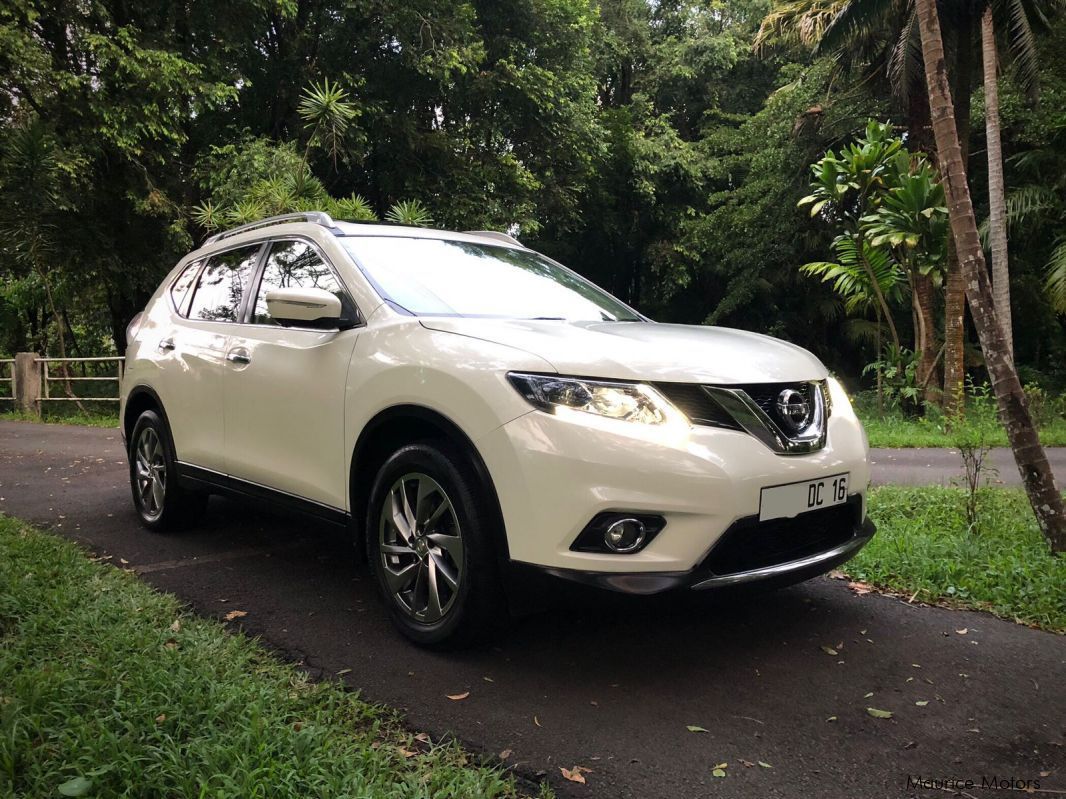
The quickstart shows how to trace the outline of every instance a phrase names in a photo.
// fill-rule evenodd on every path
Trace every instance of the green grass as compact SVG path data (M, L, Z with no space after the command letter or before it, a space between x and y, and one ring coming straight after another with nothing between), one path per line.
M1066 557L1053 556L1039 530L1025 494L1020 489L988 488L981 490L977 530L966 529L963 489L941 488L880 487L870 492L869 512L878 527L877 535L856 558L842 568L850 577L924 601L985 610L1001 617L1059 632L1066 632Z
M104 411L83 413L79 411L69 412L54 412L45 411L42 417L17 411L9 410L0 412L0 420L40 422L55 424L65 424L109 428L118 428L117 409L113 412Z
M415 739L393 712L368 704L334 683L314 683L294 667L278 662L254 641L184 611L176 598L155 592L128 573L90 561L75 545L0 516L0 795L35 799L59 795L269 799L317 797L513 797L521 788L499 769L474 764L456 743L434 745Z
M883 418L872 411L860 411L860 416L869 438L871 447L956 447L956 438L938 421L933 421L922 418L909 418L897 413L886 412ZM1040 438L1045 446L1066 446L1066 419L1055 419L1045 424L1040 430ZM991 446L1008 446L1005 430L998 428L989 432L987 440Z

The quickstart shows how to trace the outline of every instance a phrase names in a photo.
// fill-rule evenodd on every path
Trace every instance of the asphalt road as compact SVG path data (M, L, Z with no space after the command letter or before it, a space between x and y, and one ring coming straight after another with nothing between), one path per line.
M214 498L202 528L177 536L150 534L139 528L131 507L121 440L114 431L0 422L0 510L44 525L135 568L150 584L184 598L198 613L214 616L244 609L243 628L317 674L340 677L367 698L405 710L413 730L455 735L477 752L512 751L506 762L524 776L545 775L564 797L888 797L941 795L907 787L907 774L933 777L1037 779L1043 789L1066 790L1066 639L978 614L914 606L887 597L855 594L841 581L822 579L776 593L730 600L704 596L636 600L588 595L566 598L554 609L521 621L492 646L457 654L427 654L392 632L367 577L351 565L350 548L337 536L298 519L271 515L236 503ZM584 787L562 780L559 767L590 767ZM867 707L890 710L892 719L872 718ZM710 775L715 764L728 763L724 780ZM468 691L468 699L453 702L445 696Z
M871 450L874 485L894 484L901 485L950 485L963 479L962 461L957 450L933 448L893 448ZM986 459L984 474L990 485L1021 485L1021 478L1011 452L1008 448L993 448ZM1046 449L1053 470L1061 482L1066 477L1066 446Z

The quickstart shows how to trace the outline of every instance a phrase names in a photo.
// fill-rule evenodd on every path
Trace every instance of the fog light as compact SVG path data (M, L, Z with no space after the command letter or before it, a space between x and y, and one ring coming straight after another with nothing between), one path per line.
M646 534L645 526L640 520L633 518L622 518L609 525L604 534L604 542L607 548L613 552L620 553L630 552L640 547L644 542Z

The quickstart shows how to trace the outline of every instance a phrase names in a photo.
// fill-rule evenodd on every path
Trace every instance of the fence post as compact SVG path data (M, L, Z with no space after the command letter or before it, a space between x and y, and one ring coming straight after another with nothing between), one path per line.
M16 409L24 413L28 413L40 416L40 404L38 399L41 395L42 377L42 364L36 361L40 356L36 353L20 352L15 355L14 373L14 393Z

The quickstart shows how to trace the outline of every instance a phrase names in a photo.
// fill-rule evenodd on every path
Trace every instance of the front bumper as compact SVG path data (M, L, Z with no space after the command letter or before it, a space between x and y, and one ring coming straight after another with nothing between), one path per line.
M661 430L644 425L607 420L581 413L561 415L533 411L503 425L475 441L494 483L503 515L507 539L507 559L557 572L588 573L616 585L656 587L681 583L700 570L726 533L759 514L762 487L850 473L850 505L855 515L852 532L861 540L865 511L865 497L870 476L865 435L845 399L835 404L824 449L801 455L781 456L745 432L693 425ZM659 515L667 524L646 547L633 554L575 551L570 547L591 519L601 512ZM862 545L825 557L826 564L839 555L845 559ZM832 550L845 542L837 540L820 551ZM791 559L803 559L818 553L804 552ZM817 563L796 565L796 569L819 567ZM777 564L757 563L750 571Z
M873 538L876 528L870 519L860 519L861 504L854 501L829 513L818 511L778 523L759 523L756 516L739 520L719 538L716 545L696 568L684 572L629 573L608 573L513 564L517 579L526 583L537 582L539 577L554 578L628 594L654 594L677 589L708 590L758 583L767 586L783 586L815 577L850 559Z

